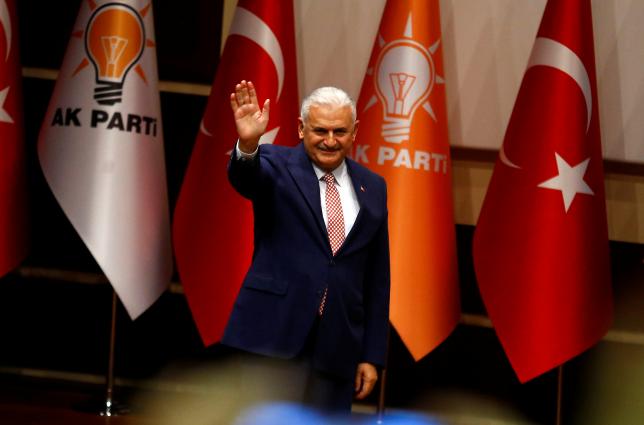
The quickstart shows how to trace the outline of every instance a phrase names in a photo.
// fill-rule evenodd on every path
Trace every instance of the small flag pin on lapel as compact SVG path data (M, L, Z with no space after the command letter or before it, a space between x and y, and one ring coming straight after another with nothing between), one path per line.
M364 186L361 185L360 187L360 191L362 192L366 192L366 188L365 190Z

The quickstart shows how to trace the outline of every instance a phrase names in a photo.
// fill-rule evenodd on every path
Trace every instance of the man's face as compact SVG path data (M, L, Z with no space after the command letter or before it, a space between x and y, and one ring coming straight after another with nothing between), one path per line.
M329 172L338 167L349 152L356 137L358 122L352 123L352 115L350 106L341 107L332 105L311 105L306 123L299 117L299 136L302 140L306 151L312 162L324 171Z

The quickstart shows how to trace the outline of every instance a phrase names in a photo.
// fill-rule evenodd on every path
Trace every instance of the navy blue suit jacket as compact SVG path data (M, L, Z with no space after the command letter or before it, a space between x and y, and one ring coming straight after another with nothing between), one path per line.
M315 368L346 378L354 378L358 362L368 362L382 366L386 356L390 282L386 185L384 179L352 160L345 159L360 207L355 223L338 252L333 257L322 215L319 185L311 162L302 143L293 148L270 145L260 146L258 155L252 160L237 160L234 149L229 168L229 180L239 193L252 201L254 213L254 250L252 262L239 293L222 340L224 344L255 353L289 359L300 353L315 321L324 288L329 287L324 313L320 320L313 356Z

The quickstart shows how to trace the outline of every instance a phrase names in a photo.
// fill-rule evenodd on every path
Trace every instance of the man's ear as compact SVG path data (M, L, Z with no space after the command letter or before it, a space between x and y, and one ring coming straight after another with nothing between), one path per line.
M298 134L300 139L303 139L304 137L304 123L302 117L298 117Z
M352 138L354 141L357 134L359 125L359 120L357 120L354 122Z

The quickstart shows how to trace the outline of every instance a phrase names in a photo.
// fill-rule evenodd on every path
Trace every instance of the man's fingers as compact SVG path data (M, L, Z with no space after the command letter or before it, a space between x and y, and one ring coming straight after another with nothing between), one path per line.
M242 106L244 104L243 100L243 96L241 92L241 88L239 88L239 85L237 85L235 95L238 106Z
M376 380L367 378L364 375L358 393L356 394L356 398L360 399L364 399L365 398L370 394L373 389L375 385Z
M242 89L241 92L243 104L259 105L256 100L256 96L254 93L254 87L250 81L241 80ZM253 96L255 99L253 102Z
M239 106L243 105L247 103L248 103L248 89L247 84L245 80L242 80L241 82L236 85L235 89L236 99Z
M239 105L236 98L236 94L235 93L231 93L230 96L230 102L233 112L236 112L239 107Z
M262 110L262 114L265 118L267 121L268 119L270 108L270 100L268 99L266 99L263 106Z
M247 85L248 87L249 101L254 104L259 105L259 103L257 97L256 91L252 82L250 80Z
M355 390L356 394L356 398L361 399L365 396L362 394L364 393L366 384L364 381L364 375L362 374L358 374L356 378L356 385Z
M356 375L355 384L356 398L363 399L369 395L373 389L378 378L377 370L372 364L366 363L360 363L358 366Z
M256 91L252 82L243 80L235 86L235 92L231 94L231 107L235 111L247 105L253 106L259 108L259 105ZM262 110L262 115L269 113L270 107L270 103L268 99L264 103Z

